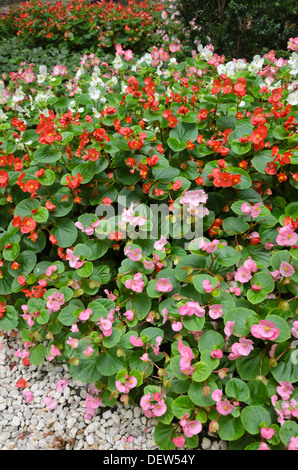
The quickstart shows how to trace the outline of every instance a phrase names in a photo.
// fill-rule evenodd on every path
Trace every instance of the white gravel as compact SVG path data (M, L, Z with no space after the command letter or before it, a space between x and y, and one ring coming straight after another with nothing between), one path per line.
M23 348L23 344L19 337L4 334L0 332L0 450L146 450L153 450L158 448L154 441L154 427L158 421L144 417L141 407L133 407L117 402L114 408L109 408L104 405L99 406L91 420L84 418L86 410L85 400L89 392L88 385L73 379L69 374L66 364L60 365L47 361L38 366L24 366L21 359L17 358L14 353L19 347ZM227 450L227 443L210 433L206 433L207 437L199 436L199 450ZM50 397L57 402L56 409L50 410L44 403L44 397ZM69 385L60 392L56 391L56 383L62 379L67 381ZM25 379L27 383L26 388L17 388L16 384L21 377ZM33 400L26 403L25 391L33 392Z

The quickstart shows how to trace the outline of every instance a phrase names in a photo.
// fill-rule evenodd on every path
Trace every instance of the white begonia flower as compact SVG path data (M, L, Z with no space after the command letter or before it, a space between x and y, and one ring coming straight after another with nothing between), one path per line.
M289 73L294 76L298 74L298 62L296 62L294 66L293 65Z
M106 99L104 96L100 98L99 101L104 104L106 103Z
M256 66L254 62L253 62L249 64L248 67L248 71L254 73L256 73L258 71L258 67Z
M209 49L208 48L204 48L201 53L201 55L206 61L210 60L213 56L213 52Z
M164 70L162 73L162 75L166 78L172 77L171 76L171 72L168 70Z
M39 69L39 73L42 74L47 74L47 66L45 65L40 65Z
M295 52L294 51L288 61L288 64L291 65L295 65L296 63L297 61L298 63L298 54Z
M18 89L17 88L14 96L13 99L15 101L22 101L25 97L25 95L22 89L22 86L20 86Z
M226 66L224 64L220 64L219 66L218 64L217 71L217 72L219 75L227 73L226 72Z
M1 108L0 111L0 121L3 121L8 119L8 118L2 110Z
M296 90L296 91L289 94L287 98L287 101L290 105L295 106L298 104L298 90Z
M88 92L90 96L93 100L97 100L100 96L100 91L94 87L92 85L90 88L89 86Z
M46 77L46 75L41 73L37 75L37 83L41 84L42 83L45 81Z
M98 118L99 120L101 117L101 113L98 111L97 110L95 107L92 107L92 111L94 115L94 117Z
M115 69L119 69L123 67L123 62L121 58L117 53L116 56L113 62L112 62Z

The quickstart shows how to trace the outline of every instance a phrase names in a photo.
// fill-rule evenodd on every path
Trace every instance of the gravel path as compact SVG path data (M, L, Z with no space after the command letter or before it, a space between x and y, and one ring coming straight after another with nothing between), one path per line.
M91 420L85 417L87 394L94 392L88 385L75 380L70 377L66 364L59 365L46 361L38 367L32 365L25 367L20 359L13 354L23 345L16 332L12 332L8 335L0 332L0 450L144 450L158 450L153 435L156 421L145 417L140 407L131 407L118 401L113 409L100 404ZM227 444L214 435L208 432L202 432L199 437L199 450L227 450ZM44 402L45 397L50 397L56 404L56 409L50 409ZM69 382L61 391L57 391L56 385L61 379ZM27 383L25 388L15 387L20 379L24 379ZM26 403L29 391L33 393L32 399Z

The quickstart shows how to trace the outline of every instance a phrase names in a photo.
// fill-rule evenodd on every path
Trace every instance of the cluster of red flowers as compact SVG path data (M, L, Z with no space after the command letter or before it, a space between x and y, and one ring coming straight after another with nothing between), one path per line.
M18 229L20 229L23 234L26 234L34 231L36 227L36 222L30 217L26 217L26 216L22 219L23 218L19 215L20 216L14 216L13 221L12 219L12 224L14 227L18 227Z
M228 78L227 79L227 75L221 74L217 79L213 81L213 87L211 91L211 94L219 94L222 90L224 95L226 94L233 93L240 98L242 98L246 93L246 79L243 77L239 77L233 87L232 80Z
M62 136L58 133L56 131L56 127L54 123L54 119L56 119L56 117L53 111L49 110L48 115L49 116L45 116L42 112L39 118L39 124L36 129L36 133L40 134L40 136L38 140L43 144L47 144L49 145L56 141L60 141L62 140Z

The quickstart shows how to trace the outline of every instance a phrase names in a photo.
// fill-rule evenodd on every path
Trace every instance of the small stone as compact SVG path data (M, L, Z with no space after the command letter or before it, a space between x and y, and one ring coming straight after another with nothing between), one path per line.
M102 418L105 420L109 420L107 419L111 418L112 414L111 410L109 410L105 411L102 415Z
M204 437L202 441L202 442L201 446L203 450L207 450L210 449L211 445L211 440L205 437Z
M211 446L211 450L220 450L218 442L214 441Z

